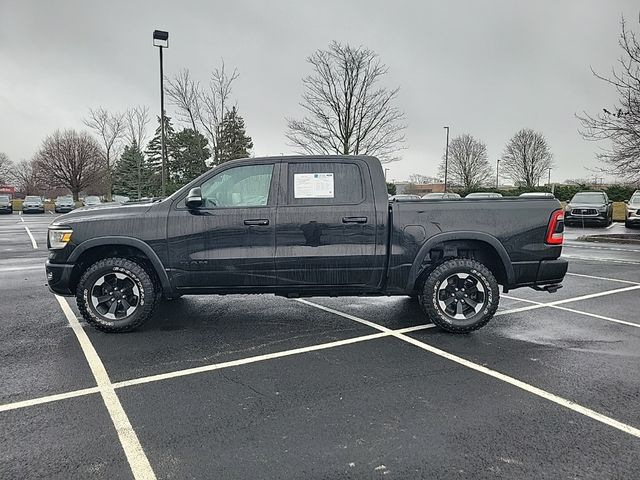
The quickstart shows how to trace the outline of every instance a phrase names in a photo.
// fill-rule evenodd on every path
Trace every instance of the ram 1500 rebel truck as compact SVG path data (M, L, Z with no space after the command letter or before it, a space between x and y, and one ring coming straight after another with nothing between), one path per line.
M133 329L149 319L162 297L171 299L186 294L274 294L289 297L374 295L403 295L416 297L428 318L444 330L457 333L470 332L488 323L498 307L500 291L528 286L553 292L559 288L567 269L567 261L560 258L563 239L563 209L555 198L523 199L516 198L389 201L382 166L376 158L364 156L293 156L234 160L210 170L164 200L149 204L82 209L57 217L49 227L46 269L49 288L57 294L76 297L79 310L88 323L105 332L120 332Z

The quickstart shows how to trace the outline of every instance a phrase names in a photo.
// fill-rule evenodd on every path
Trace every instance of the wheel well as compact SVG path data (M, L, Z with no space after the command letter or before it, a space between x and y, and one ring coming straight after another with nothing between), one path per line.
M431 248L421 267L420 273L416 282L416 285L438 265L447 259L456 258L466 258L478 261L486 266L493 274L496 278L499 284L505 286L508 282L507 272L500 256L494 247L490 244L481 240L452 240L437 244Z
M161 289L161 284L154 266L144 252L138 248L127 245L102 245L90 248L83 252L75 262L72 272L69 285L71 291L75 291L80 278L85 270L95 262L102 259L112 257L118 257L130 259L144 266L159 290Z

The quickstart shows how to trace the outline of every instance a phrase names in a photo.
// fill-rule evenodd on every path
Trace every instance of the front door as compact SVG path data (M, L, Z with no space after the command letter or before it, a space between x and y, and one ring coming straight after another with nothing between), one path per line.
M276 162L224 167L215 170L211 176L204 179L200 185L203 201L202 207L195 209L187 209L182 198L173 206L168 219L168 244L173 281L178 288L216 288L265 286L276 285L275 264L275 242L276 182L279 166Z
M276 266L279 285L293 285L312 289L319 286L346 285L375 287L381 279L384 252L376 249L376 217L370 178L366 164L355 160L324 160L297 162L293 159L282 164L283 189L277 215L276 244Z

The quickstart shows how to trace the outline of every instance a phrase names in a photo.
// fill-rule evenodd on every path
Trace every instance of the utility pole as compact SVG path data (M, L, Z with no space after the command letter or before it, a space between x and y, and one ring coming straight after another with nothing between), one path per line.
M445 165L444 186L444 192L448 191L447 190L448 170L448 160L449 138L449 126L445 126L444 129L446 129L446 142L445 161Z

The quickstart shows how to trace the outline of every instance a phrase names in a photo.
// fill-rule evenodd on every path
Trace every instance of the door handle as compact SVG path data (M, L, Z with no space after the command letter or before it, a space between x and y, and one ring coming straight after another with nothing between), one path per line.
M244 225L253 226L265 226L269 225L269 220L267 219L247 219L249 220L244 220Z
M342 223L367 223L367 217L343 217L342 219Z

